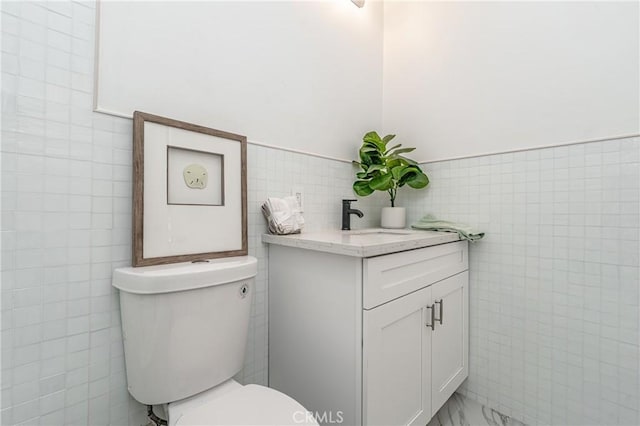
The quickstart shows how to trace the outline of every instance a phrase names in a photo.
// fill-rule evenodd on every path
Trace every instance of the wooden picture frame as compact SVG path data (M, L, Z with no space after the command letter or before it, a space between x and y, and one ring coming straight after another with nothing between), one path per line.
M247 214L246 137L239 135L147 113L135 111L133 121L133 228L132 263L133 267L203 260L217 258L248 255ZM176 191L172 198L181 202L169 202L171 191ZM171 159L171 152L176 152L176 159Z

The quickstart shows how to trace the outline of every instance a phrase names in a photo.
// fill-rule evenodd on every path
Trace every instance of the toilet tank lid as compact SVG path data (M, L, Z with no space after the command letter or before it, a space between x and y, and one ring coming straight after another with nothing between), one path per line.
M257 259L252 256L242 256L208 260L204 262L193 263L189 262L141 267L128 267L116 269L113 274L112 285L122 291L140 294L147 294L166 293L214 286L253 278L257 273Z

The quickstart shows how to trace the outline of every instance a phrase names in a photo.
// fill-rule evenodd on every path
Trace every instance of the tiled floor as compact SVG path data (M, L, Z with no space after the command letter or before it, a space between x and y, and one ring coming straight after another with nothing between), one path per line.
M500 413L493 409L482 405L474 401L455 393L426 426L525 426L525 424Z

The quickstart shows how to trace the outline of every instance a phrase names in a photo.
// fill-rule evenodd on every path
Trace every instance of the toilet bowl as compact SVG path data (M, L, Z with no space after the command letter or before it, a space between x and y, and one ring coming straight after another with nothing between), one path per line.
M311 414L300 404L288 396L271 388L252 384L243 386L233 380L229 380L221 385L186 400L172 403L168 405L169 422L168 426L234 425L317 425Z
M147 405L163 405L167 414L169 426L206 425L318 425L312 415L294 399L276 390L253 384L243 386L232 379L242 368L248 332L251 302L253 296L258 260L250 256L243 256L199 262L116 269L113 275L113 286L119 289L127 383L130 394L138 401Z

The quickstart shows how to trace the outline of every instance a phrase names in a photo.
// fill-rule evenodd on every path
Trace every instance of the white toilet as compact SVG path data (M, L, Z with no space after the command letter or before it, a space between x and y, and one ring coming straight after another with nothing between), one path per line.
M200 262L116 269L113 276L113 285L120 290L120 299L128 390L137 401L149 405L163 405L168 416L168 425L317 425L311 414L291 397L272 389L256 385L241 385L232 379L242 368L247 337L252 296L254 291L254 278L257 272L257 258L244 256Z

